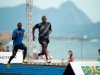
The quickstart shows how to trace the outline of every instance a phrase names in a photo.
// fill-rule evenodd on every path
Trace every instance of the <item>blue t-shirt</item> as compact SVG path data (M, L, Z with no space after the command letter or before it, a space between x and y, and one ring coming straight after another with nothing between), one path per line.
M22 44L22 42L25 30L23 29L20 30L20 31L17 29L16 28L13 32L12 36L15 36L17 38L13 40L13 45L17 45Z

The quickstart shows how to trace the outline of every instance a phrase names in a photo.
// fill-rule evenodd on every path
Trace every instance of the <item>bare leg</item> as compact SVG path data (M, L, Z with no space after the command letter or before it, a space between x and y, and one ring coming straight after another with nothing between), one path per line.
M18 50L18 48L19 47L15 46L14 45L12 55L9 60L8 62L10 65L11 60L15 57Z
M43 48L42 52L45 54L46 60L48 60L48 56L47 49L47 45L45 41L43 41L42 46L42 50Z

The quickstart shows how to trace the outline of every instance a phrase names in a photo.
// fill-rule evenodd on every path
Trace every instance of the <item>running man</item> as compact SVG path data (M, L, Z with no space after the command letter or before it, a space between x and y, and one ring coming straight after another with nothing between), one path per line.
M35 25L32 30L33 38L33 42L35 39L35 35L34 37L35 29L37 29L38 27L39 33L39 37L38 38L39 42L41 45L42 49L41 53L38 54L38 57L42 55L45 55L46 59L46 60L49 64L50 60L48 59L47 46L48 48L49 38L49 34L50 34L52 30L51 25L51 23L47 22L45 21L47 21L47 17L46 16L42 16L42 22Z
M12 35L13 45L13 50L12 55L9 60L7 64L8 69L10 67L10 63L13 58L15 57L18 50L19 49L23 50L23 63L27 63L27 60L25 59L27 52L27 48L22 42L25 30L23 29L22 28L22 24L20 23L17 24L17 29L14 30Z

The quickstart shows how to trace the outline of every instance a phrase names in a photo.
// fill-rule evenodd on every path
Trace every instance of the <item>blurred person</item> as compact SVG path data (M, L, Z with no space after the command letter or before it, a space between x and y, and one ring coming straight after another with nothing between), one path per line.
M3 46L3 44L4 43L0 42L0 52L4 52L5 50Z
M100 61L100 49L98 49L98 55L99 55L97 59L97 61Z
M73 53L70 49L68 52L69 55L68 62L73 62L74 60Z
M45 22L47 21L47 17L46 16L42 16L42 22L35 25L32 30L33 38L33 42L35 39L35 34L34 36L35 30L36 29L38 28L39 32L39 38L38 36L39 43L40 43L42 48L42 52L38 54L38 57L42 55L45 55L47 63L51 62L50 60L49 62L48 56L47 49L49 41L49 34L50 34L52 30L51 23L49 22Z
M12 55L9 60L7 64L7 67L10 68L10 64L11 60L15 57L18 50L19 49L23 50L23 63L27 63L27 60L25 59L27 54L27 46L26 48L25 44L22 43L24 35L25 30L23 29L22 28L22 24L19 22L17 25L17 29L14 30L12 35L13 45L13 50Z

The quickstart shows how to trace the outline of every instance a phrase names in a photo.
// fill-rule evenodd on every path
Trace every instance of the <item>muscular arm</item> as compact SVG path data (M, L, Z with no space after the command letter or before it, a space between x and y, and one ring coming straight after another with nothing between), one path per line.
M12 40L15 40L17 38L17 34L16 31L13 31L12 38Z
M52 27L50 23L49 34L52 32Z
M35 27L33 27L32 30L33 39L36 39L34 38L35 36L34 35L35 31Z
M12 40L14 40L20 35L22 35L22 31L20 31L16 32L18 31L13 31L12 38ZM26 30L23 31L24 33L25 31ZM23 35L24 37L24 34Z
M18 36L12 35L12 40L15 40L17 37Z
M32 29L33 41L35 40L35 34L34 36L35 32L35 29L38 28L38 24L34 26L33 27Z

